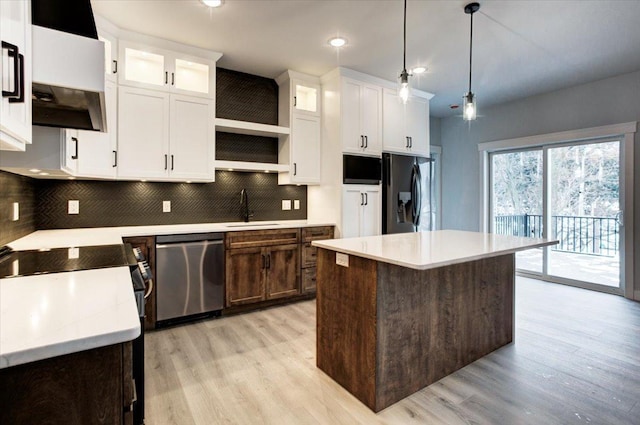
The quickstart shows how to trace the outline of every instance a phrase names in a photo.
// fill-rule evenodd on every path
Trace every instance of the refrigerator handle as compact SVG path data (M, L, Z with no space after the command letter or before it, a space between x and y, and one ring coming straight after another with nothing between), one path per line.
M417 227L420 222L421 200L421 191L420 174L419 167L414 163L412 171L412 185L411 189L412 193L412 200L413 224Z

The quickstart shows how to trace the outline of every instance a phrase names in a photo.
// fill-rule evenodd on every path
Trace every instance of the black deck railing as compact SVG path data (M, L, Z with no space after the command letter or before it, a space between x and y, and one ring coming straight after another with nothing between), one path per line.
M615 256L619 249L619 223L616 218L602 217L570 216L551 216L553 233L560 243L552 247L553 250L605 256ZM543 220L541 215L525 215L503 215L495 216L495 233L517 236L542 237Z

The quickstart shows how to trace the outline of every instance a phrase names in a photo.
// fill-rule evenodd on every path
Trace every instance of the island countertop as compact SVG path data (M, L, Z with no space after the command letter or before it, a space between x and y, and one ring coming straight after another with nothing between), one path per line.
M557 244L557 240L521 237L495 234L452 230L440 230L436 231L408 233L329 240L313 241L311 245L321 248L418 270L424 270L513 253L524 250Z

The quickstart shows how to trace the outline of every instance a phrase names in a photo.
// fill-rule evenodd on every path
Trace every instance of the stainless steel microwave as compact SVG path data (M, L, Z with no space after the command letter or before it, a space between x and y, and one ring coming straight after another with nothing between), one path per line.
M382 174L381 159L374 157L359 156L353 155L343 155L343 183L348 184L367 184L376 185L380 183Z

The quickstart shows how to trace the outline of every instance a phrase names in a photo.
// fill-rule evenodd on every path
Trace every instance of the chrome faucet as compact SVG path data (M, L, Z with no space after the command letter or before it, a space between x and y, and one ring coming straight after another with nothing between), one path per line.
M244 222L249 222L249 219L254 216L253 212L249 212L249 204L247 190L243 188L241 191L240 196L241 212L242 218Z

